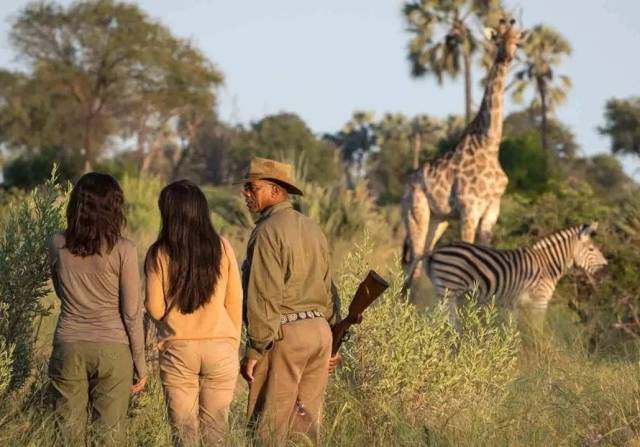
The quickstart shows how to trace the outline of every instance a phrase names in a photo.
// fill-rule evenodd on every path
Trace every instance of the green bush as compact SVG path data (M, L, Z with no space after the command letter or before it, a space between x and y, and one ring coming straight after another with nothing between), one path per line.
M66 191L56 183L55 168L52 176L45 184L33 190L27 200L11 208L4 226L4 232L0 240L0 304L4 309L4 314L0 320L0 338L3 342L5 352L0 355L6 359L12 346L14 350L11 368L11 378L8 389L16 389L22 386L31 373L36 335L34 329L34 322L48 313L49 309L40 300L50 292L48 284L50 273L47 244L51 235L62 227Z
M165 184L158 177L132 177L125 174L121 181L121 185L125 198L127 226L128 231L134 234L140 232L149 230L157 232L160 227L160 216L158 208L158 201L160 192Z
M345 361L341 375L357 398L369 402L372 415L381 415L380 425L386 423L390 414L399 413L407 422L439 423L462 411L473 410L473 400L491 397L496 404L504 398L509 385L515 378L517 357L520 345L519 336L512 321L502 321L494 305L479 305L473 298L458 312L462 330L458 332L450 320L448 309L444 303L438 304L426 314L417 310L415 306L400 296L403 275L399 272L393 275L392 287L366 312L363 323L356 329L351 341L344 345L343 354ZM368 254L371 248L366 241L345 259L346 269L339 278L339 288L344 298L352 296L358 283L366 274ZM343 298L343 305L345 314L349 300Z
M329 186L323 186L315 183L305 182L302 187L305 194L295 200L302 213L310 217L321 226L325 235L330 239L342 238L348 240L357 235L362 234L367 227L371 230L381 229L382 225L381 215L377 212L377 208L368 190L366 183L362 182L356 185L354 189L349 189L340 184Z
M533 131L504 140L500 146L499 158L501 165L509 178L508 191L535 194L539 194L547 189L551 173L548 164L547 157L540 141L539 135L534 131Z
M58 175L61 180L70 181L79 176L81 172L81 159L73 157L58 147L46 147L36 153L26 153L19 156L8 163L3 170L4 180L5 186L29 189L45 182L49 177L51 172L55 164Z
M8 390L11 383L12 371L12 367L14 359L14 355L15 345L8 343L4 335L0 335L0 396L3 396L6 391ZM7 307L8 307L6 303L0 303L0 321L6 321L8 317Z
M9 214L14 205L15 204L26 199L28 195L26 191L16 188L9 188L5 189L0 187L0 234L3 230L3 227L5 222L9 216Z

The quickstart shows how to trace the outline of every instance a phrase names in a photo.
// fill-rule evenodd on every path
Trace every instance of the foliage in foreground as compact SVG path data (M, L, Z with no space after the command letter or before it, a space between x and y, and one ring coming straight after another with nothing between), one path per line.
M8 214L0 241L0 377L0 392L4 389L17 389L23 385L31 373L35 342L34 323L46 315L49 309L40 300L50 292L48 284L50 274L47 244L51 235L61 228L65 193L57 183L54 171L50 180L32 192L27 199L12 208ZM4 370L10 361L11 371L8 376Z
M509 320L503 321L495 305L481 306L471 295L466 305L458 311L462 329L458 332L450 320L448 307L442 302L426 313L420 312L405 298L401 297L402 274L395 273L391 287L373 308L368 310L364 321L351 342L344 349L345 364L340 376L341 384L352 391L353 396L363 401L370 400L374 413L384 414L389 411L400 412L407 422L440 423L459 411L467 411L469 400L491 396L498 403L509 385L515 378L515 367L520 345L520 339L514 324ZM344 298L353 295L360 279L365 277L367 265L366 260L371 249L366 239L345 261L347 268L340 277L340 287ZM343 299L346 314L349 299ZM385 421L379 421L383 427Z

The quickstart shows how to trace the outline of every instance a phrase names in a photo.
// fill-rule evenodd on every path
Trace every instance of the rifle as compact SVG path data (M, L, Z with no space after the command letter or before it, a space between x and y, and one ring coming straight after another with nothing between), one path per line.
M378 274L374 271L370 270L366 278L360 284L349 307L348 314L345 318L332 327L332 334L333 338L332 345L332 357L337 353L346 337L348 329L354 324L360 324L362 320L362 314L390 285Z

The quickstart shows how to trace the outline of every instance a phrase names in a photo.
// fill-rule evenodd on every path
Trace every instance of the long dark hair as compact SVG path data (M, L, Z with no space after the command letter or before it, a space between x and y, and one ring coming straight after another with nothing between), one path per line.
M111 251L121 236L121 230L125 223L124 204L124 194L117 181L111 175L92 172L84 175L77 182L72 190L66 211L67 227L65 231L66 247L72 254L83 257L103 253L103 248L107 254Z
M158 204L161 215L161 229L157 240L149 249L145 262L145 273L158 271L158 257L160 250L169 257L169 286L168 297L173 299L172 305L177 307L183 314L189 314L208 303L219 279L222 253L221 240L211 223L208 204L202 191L194 183L187 180L180 180L167 185L161 192Z

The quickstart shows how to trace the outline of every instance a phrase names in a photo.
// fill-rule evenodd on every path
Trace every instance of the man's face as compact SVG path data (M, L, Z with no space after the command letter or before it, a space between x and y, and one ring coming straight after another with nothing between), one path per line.
M272 200L273 184L263 180L254 180L244 184L243 190L243 194L247 208L254 213L259 213L271 204Z

